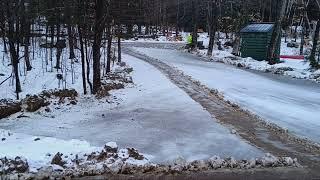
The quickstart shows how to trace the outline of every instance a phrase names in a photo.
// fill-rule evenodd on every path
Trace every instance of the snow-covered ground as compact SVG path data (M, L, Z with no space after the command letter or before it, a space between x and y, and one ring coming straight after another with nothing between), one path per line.
M55 154L59 152L70 157L70 153L74 155L81 153L90 153L95 151L99 148L91 146L88 142L84 141L76 140L71 140L67 141L50 137L34 136L26 134L14 133L7 130L0 129L0 136L1 140L0 145L0 158L6 157L12 159L13 159L17 156L23 157L27 159L32 169L36 169L50 164L52 159Z
M80 91L82 87L81 63L77 63L69 59L66 51L63 52L62 58L62 69L57 72L57 69L51 68L51 62L49 59L47 67L46 64L46 57L50 58L50 53L48 49L47 56L44 49L39 50L35 51L35 55L33 59L33 52L30 53L31 64L33 68L32 71L25 71L25 67L24 60L22 59L19 67L20 71L20 80L22 88L22 92L20 94L20 98L24 98L28 94L32 95L37 94L44 90L69 88L74 88ZM2 60L0 64L0 73L4 75L0 77L0 83L10 76L12 72L12 66L9 66L10 62L8 55L4 54L2 50L2 45L0 45L0 57ZM4 82L0 87L0 99L6 98L16 99L15 88L15 84L11 77L10 79ZM64 79L65 80L59 82L57 78L57 74L62 74ZM56 58L56 53L53 49L53 66L55 66ZM79 57L75 58L80 61ZM76 55L80 55L77 52Z
M103 146L107 142L113 141L118 143L120 147L133 147L146 154L152 162L165 162L175 159L180 156L190 160L208 158L215 154L224 157L232 156L238 159L256 157L261 157L263 152L240 139L237 135L231 133L231 130L222 126L186 94L172 83L157 70L150 65L130 56L124 56L124 61L134 68L133 76L134 86L112 92L112 96L106 100L96 100L90 96L81 96L76 106L67 106L51 105L51 113L42 109L35 113L23 113L27 117L17 118L19 113L0 121L0 129L17 134L18 139L9 137L4 141L0 141L0 156L15 155L31 157L38 156L32 153L33 145L39 143L39 147L48 148L55 146L55 148L49 150L33 151L40 154L36 161L40 161L46 151L50 152L54 151L67 152L79 151ZM35 137L40 137L39 141L33 142Z
M249 110L263 118L280 126L289 130L289 132L308 138L319 143L320 141L320 123L319 119L320 115L320 86L316 83L282 77L264 73L255 72L239 69L235 67L220 63L210 62L205 61L201 58L190 54L173 50L138 48L135 49L147 55L158 59L181 70L211 88L217 89L224 94L225 98L234 102Z

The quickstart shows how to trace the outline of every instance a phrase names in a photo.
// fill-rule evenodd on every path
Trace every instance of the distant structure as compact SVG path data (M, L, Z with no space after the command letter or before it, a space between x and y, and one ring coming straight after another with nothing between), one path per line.
M245 27L240 31L241 41L241 48L240 46L241 57L251 57L256 60L262 61L263 60L268 60L268 48L270 44L274 25L273 23L253 23L255 24L250 24ZM281 38L279 38L276 51L277 60L280 61L280 54Z

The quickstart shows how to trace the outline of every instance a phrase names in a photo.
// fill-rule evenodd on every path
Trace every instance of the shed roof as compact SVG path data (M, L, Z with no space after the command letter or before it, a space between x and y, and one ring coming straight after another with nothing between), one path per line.
M255 24L250 24L243 28L240 32L243 33L262 33L271 32L273 30L274 24L268 23L259 23Z

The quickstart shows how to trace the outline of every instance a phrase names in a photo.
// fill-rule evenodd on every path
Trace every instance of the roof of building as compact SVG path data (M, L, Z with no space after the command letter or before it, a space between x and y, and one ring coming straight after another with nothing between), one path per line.
M270 23L258 23L254 24L250 24L243 28L240 32L243 33L262 33L271 32L273 30L274 24Z

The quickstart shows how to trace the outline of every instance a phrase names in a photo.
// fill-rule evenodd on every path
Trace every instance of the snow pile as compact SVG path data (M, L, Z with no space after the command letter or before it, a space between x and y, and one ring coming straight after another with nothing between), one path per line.
M301 167L297 160L289 157L276 157L268 153L264 157L247 160L236 160L232 157L223 159L218 156L214 156L208 159L201 160L197 160L189 162L181 157L168 164L152 164L145 155L140 153L134 148L119 149L115 142L106 143L104 147L94 147L84 141L74 140L66 141L53 138L41 137L33 137L28 135L12 133L5 130L0 130L0 140L0 175L6 177L14 178L19 176L22 179L35 178L42 179L51 177L56 178L67 177L79 177L106 174L125 174L148 173L179 173L191 171L200 171L222 169L247 169L258 168L281 167Z
M281 167L301 167L301 165L297 162L297 158L293 159L289 157L276 157L268 153L264 157L260 158L255 158L248 160L236 160L232 157L224 159L223 159L218 156L214 156L210 158L207 160L196 160L191 162L187 162L187 161L180 157L170 165L168 171L174 171L178 172L187 171L198 171L224 169L247 169L258 168Z
M16 134L5 130L1 130L0 135L1 139L0 144L0 175L16 176L17 173L26 173L22 175L22 179L26 179L26 177L35 177L40 178L53 177L78 176L97 175L105 173L119 173L122 169L122 167L141 166L149 163L149 160L143 155L133 148L119 149L115 142L110 142L101 148L91 146L87 142L77 140L65 141L52 138L42 137L34 137L22 134Z
M169 173L171 174L187 172L196 172L223 169L244 169L242 170L260 168L291 167L300 168L301 166L297 161L297 159L293 159L289 157L284 157L278 158L268 154L265 157L248 160L242 160L238 161L233 158L222 159L218 156L214 156L207 160L196 160L191 162L187 162L182 158L172 164L166 165L159 165L150 163L147 159L138 160L133 157L132 156L127 149L121 149L116 153L103 150L100 152L94 152L89 155L84 155L81 159L76 154L76 158L72 159L68 158L68 162L64 162L62 155L58 153L55 157L59 157L60 162L65 163L61 165L53 164L40 168L38 171L32 171L28 170L29 166L27 161L17 157L13 160L4 158L0 160L0 174L10 177L15 177L19 173L19 177L23 179L32 178L44 179L47 178L75 177L80 177L107 174L138 174L149 173L158 174Z

